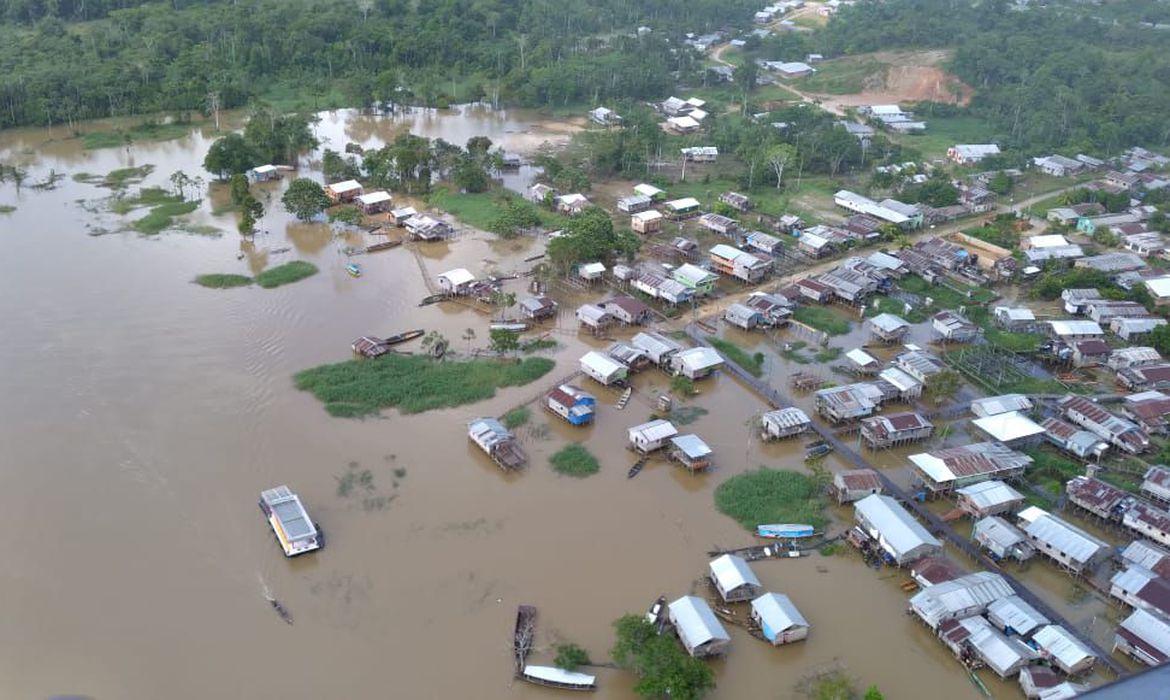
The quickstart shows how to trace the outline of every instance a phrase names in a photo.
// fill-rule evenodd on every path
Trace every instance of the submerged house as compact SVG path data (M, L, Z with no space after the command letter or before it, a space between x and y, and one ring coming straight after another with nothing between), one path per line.
M801 409L794 407L788 407L764 413L761 418L762 430L762 436L764 440L782 439L802 434L811 430L812 426L810 417Z
M267 164L254 167L246 171L245 175L248 182L253 184L281 179L282 174L280 169L276 166L271 164Z
M776 646L806 639L811 626L786 594L766 593L751 602L751 618L758 625L763 636L771 643Z
M974 573L924 589L910 599L909 604L910 611L916 615L932 629L937 630L944 621L982 615L992 602L1015 595L1015 591L1001 575L984 571Z
M580 360L581 371L603 385L608 386L624 382L628 376L628 369L625 365L602 353L595 351L588 351Z
M678 432L673 424L666 420L658 419L628 429L628 438L630 445L635 451L645 454L661 449L666 446L670 439L677 436Z
M527 457L513 434L498 420L489 416L471 421L468 426L470 439L478 445L497 465L506 470L512 470L522 467L527 461Z
M922 526L907 510L891 497L875 493L854 503L855 519L859 526L886 554L890 560L900 566L908 564L915 560L941 551L941 543Z
M545 295L537 295L520 300L519 304L521 308L522 313L525 317L534 321L539 321L557 316L559 306L557 302L551 298Z
M696 596L684 596L668 604L668 617L685 649L693 657L699 658L722 654L729 648L731 639L710 608L706 601Z
M546 397L546 407L572 425L577 426L589 424L593 421L596 407L596 398L592 395L573 385L562 384L550 392Z
M374 192L359 195L356 199L359 206L365 214L370 215L384 212L390 210L392 199L391 194L384 190L379 190Z
M762 585L748 564L743 558L733 554L725 554L709 562L709 578L725 602L734 602L748 600L759 596L762 591Z

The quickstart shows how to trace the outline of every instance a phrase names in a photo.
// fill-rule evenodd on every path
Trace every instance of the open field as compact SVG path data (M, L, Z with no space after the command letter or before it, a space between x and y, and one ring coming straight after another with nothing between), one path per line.
M950 56L946 50L927 51L879 52L846 57L823 62L817 65L818 73L798 81L810 93L822 97L826 105L840 109L850 106L928 101L964 105L968 104L973 94L973 90L945 71L941 64Z

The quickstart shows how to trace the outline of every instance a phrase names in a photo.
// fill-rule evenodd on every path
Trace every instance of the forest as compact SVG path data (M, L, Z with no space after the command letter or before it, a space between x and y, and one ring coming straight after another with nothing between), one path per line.
M702 69L697 55L676 43L681 31L703 32L725 24L730 16L748 19L758 3L753 0L658 0L654 2L529 0L351 0L227 0L152 2L125 0L0 0L0 127L33 124L58 124L88 118L165 110L203 111L241 106L273 90L290 86L302 95L334 95L351 105L387 100L442 106L448 102L484 99L515 104L547 106L662 94ZM655 30L638 37L635 31L641 25Z

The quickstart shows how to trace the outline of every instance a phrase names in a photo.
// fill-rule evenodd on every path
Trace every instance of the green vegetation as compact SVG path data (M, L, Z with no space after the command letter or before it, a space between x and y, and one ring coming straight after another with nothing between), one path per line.
M633 690L642 698L662 698L668 695L673 700L697 700L714 686L714 673L705 663L688 655L671 635L659 635L654 625L647 621L643 615L628 614L615 621L616 640L610 656L620 668L630 670L639 677Z
M204 168L222 179L226 179L232 175L241 174L253 167L266 164L293 164L298 154L314 147L318 144L309 127L310 116L297 114L284 114L266 105L258 104L253 107L243 133L231 133L219 139L212 144L203 162Z
M1084 474L1084 468L1079 464L1047 447L1023 450L1034 461L1027 473L1028 480L1041 487L1055 499L1063 493L1065 483L1071 478Z
M833 336L846 334L851 330L852 324L838 313L829 307L801 306L794 311L793 318L799 322Z
M550 462L554 470L562 474L574 477L581 478L597 473L600 467L596 458L582 445L574 443L563 448L550 457Z
M550 241L547 247L548 258L564 273L577 264L600 261L608 264L619 258L628 258L634 255L641 245L641 240L629 230L616 230L608 213L597 207L589 207L583 212L569 219L563 229L564 235Z
M843 672L839 670L832 670L816 674L805 679L799 684L799 688L803 695L810 700L857 700L857 691L852 680Z
M883 81L890 66L867 56L858 56L823 62L816 66L816 72L796 81L797 87L808 92L834 94L853 94L861 92L870 84Z
M120 195L113 198L109 206L111 212L122 215L143 207L156 207L168 204L178 204L184 201L182 197L171 193L161 188L142 188L133 196Z
M539 226L546 228L562 228L567 218L528 202L513 194L501 189L475 193L459 192L449 187L438 187L428 195L428 203L432 206L447 212L463 223L478 229L495 233L505 238L514 237L521 229Z
M984 143L994 140L994 128L982 117L970 116L960 113L955 116L937 116L928 104L925 108L920 104L915 116L928 120L928 129L924 132L915 133L901 137L900 143L908 148L919 152L926 158L942 156L946 151L957 143ZM949 105L939 105L949 114L957 111Z
M328 220L331 222L340 222L355 225L361 222L363 216L362 212L357 206L347 205L336 208L328 213Z
M751 354L733 342L709 335L707 339L711 345L731 361L740 366L753 375L758 377L762 375L765 356L761 353Z
M529 354L537 352L542 350L556 348L558 343L550 338L535 338L533 339L524 341L520 343L519 349L522 353Z
M918 275L910 274L898 281L898 286L905 291L924 297L930 297L933 301L933 307L944 309L956 309L960 307L970 307L974 304L986 303L992 301L996 296L994 292L985 288L972 286L960 291L948 285L953 283L933 285Z
M184 137L192 131L191 122L179 121L163 123L152 121L146 121L124 129L93 131L87 132L81 135L83 146L86 150L121 147L138 142L156 142L172 140Z
M904 309L905 303L884 295L876 295L865 308L864 315L868 318L884 313L895 314L910 323L919 323L924 321L929 317L923 307L914 307L908 312Z
M200 201L185 202L180 201L161 204L153 207L149 213L133 222L132 227L136 231L145 235L155 235L171 227L175 218L195 211L199 207Z
M331 204L331 200L319 184L306 178L298 178L293 181L282 196L282 203L287 210L302 221L308 221L319 215Z
M503 416L501 421L507 429L512 430L528 423L531 417L531 412L528 407L523 406L510 411Z
M299 372L294 378L298 389L311 392L323 403L329 414L340 417L359 417L377 414L381 409L395 407L404 413L418 413L434 409L464 405L493 397L497 388L526 385L548 373L554 367L554 361L543 358L528 358L517 362L490 360L472 360L461 362L435 362L425 357L389 354L372 360L356 360L320 366Z
M243 275L223 273L212 273L210 274L203 274L196 277L195 282L204 287L218 289L222 289L238 287L251 285L253 281L251 277Z
M132 184L136 184L141 182L154 171L154 165L148 165L116 169L103 176L84 172L75 173L72 177L74 181L87 184L92 184L113 189L122 189Z
M787 343L778 353L786 360L800 364L808 364L813 361L801 352L807 347L807 342L798 340Z
M747 529L754 530L757 525L771 523L806 523L819 528L827 522L824 514L825 502L818 490L814 479L803 473L785 470L775 470L762 467L758 470L737 475L720 484L715 491L715 503L719 511L731 517Z
M689 425L697 420L701 417L708 414L708 410L699 406L679 406L673 408L666 417L669 421L677 426L682 426Z
M693 381L689 378L682 375L677 375L671 379L670 386L672 393L684 398L692 396L696 394L697 390Z
M814 355L815 361L819 363L829 363L834 361L843 355L844 351L843 348L837 347L825 347Z
M0 205L0 214L8 214L16 211L16 207L11 205Z
M318 268L311 263L304 261L292 261L263 271L257 275L255 280L258 285L266 289L273 288L297 282L318 273Z
M573 643L562 643L555 646L556 655L554 661L554 665L566 671L575 671L578 667L591 664L590 659L587 651L581 647Z

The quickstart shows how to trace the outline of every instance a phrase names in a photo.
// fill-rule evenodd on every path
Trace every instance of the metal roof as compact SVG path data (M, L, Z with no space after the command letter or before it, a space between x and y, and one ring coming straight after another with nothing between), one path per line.
M1012 411L975 419L971 422L994 439L1003 442L1009 442L1043 434L1045 429L1018 411Z
M933 585L921 591L910 599L910 605L932 628L936 628L941 621L953 618L957 615L974 612L982 612L993 601L1013 595L1014 591L1002 576L990 572L982 571Z
M695 596L684 596L668 604L673 621L683 637L693 648L713 640L730 641L730 637L716 617L705 600Z
M653 358L658 359L665 353L672 352L676 352L682 349L681 345L675 341L658 333L652 332L640 332L631 339L631 344L647 351Z
M711 448L700 438L692 433L671 438L671 442L673 446L681 451L690 459L698 459L712 454Z
M1170 579L1170 553L1151 542L1146 540L1135 540L1125 547L1120 556L1125 560L1146 569L1157 572Z
M1006 637L992 626L982 617L975 616L960 620L959 624L969 632L967 642L985 662L990 667L998 674L1003 677L1011 675L1012 669L1036 657L1035 652L1018 639Z
M1098 323L1088 320L1058 320L1049 322L1054 334L1059 336L1078 335L1102 335L1103 331Z
M666 203L665 206L670 209L675 211L700 207L701 205L699 201L692 197L688 197L671 201Z
M1087 658L1096 658L1095 654L1064 628L1059 625L1051 624L1039 630L1033 637L1033 641L1037 643L1041 650L1057 660L1063 668L1072 668L1083 662Z
M864 518L867 523L878 532L883 543L899 559L922 545L938 547L942 544L926 530L907 510L891 497L880 494L872 494L854 503L855 514Z
M338 194L351 191L362 188L361 184L355 180L347 180L341 182L335 183L327 186L327 189Z
M720 366L724 362L722 357L715 349L704 346L701 346L680 351L675 357L683 366L692 371L699 371Z
M1024 500L1024 496L1006 483L996 480L991 480L970 485L956 490L956 494L966 498L979 508L983 509L997 506L1007 503Z
M1020 512L1019 517L1026 524L1023 529L1032 538L1044 544L1048 544L1074 561L1083 563L1089 561L1103 549L1109 549L1107 544L1071 524L1034 506Z
M877 359L860 348L856 348L845 353L845 357L852 362L860 367L867 367L878 363Z
M453 287L457 287L475 281L476 277L465 268L458 268L440 274L438 279L446 279Z
M751 607L757 614L762 622L775 631L780 632L793 627L809 627L809 623L786 595L774 593L765 593L751 602Z
M372 192L361 195L357 198L359 202L365 205L374 204L391 201L392 198L390 194L384 190Z
M911 391L921 386L921 382L900 368L896 367L888 367L879 372L878 377L888 382L901 392L906 392Z
M602 353L595 351L590 351L580 358L580 366L587 367L605 376L617 373L620 374L626 372L626 367L622 364L611 357Z
M671 272L671 277L681 282L688 283L692 286L695 286L718 279L718 275L691 263L685 263Z
M653 442L667 439L677 435L677 430L673 424L666 420L658 419L629 428L628 431L630 435L639 434L648 441Z
M974 526L974 535L990 541L1005 550L1026 541L1024 533L999 516L988 516L977 521Z
M766 424L773 424L780 428L792 428L809 424L811 421L809 417L802 409L795 407L787 407L763 414L762 421Z
M1013 595L994 601L988 606L987 613L989 619L1000 627L1011 628L1015 633L1026 636L1033 630L1042 625L1048 624L1050 620L1017 595Z
M282 485L262 492L261 497L264 502L278 519L285 534L289 540L297 540L315 535L317 531L300 500L286 485Z
M869 319L869 323L876 328L889 333L895 332L904 328L908 328L910 324L899 316L889 313L882 313Z
M709 562L710 571L724 591L731 591L744 585L761 586L760 582L746 561L737 555L725 554Z

